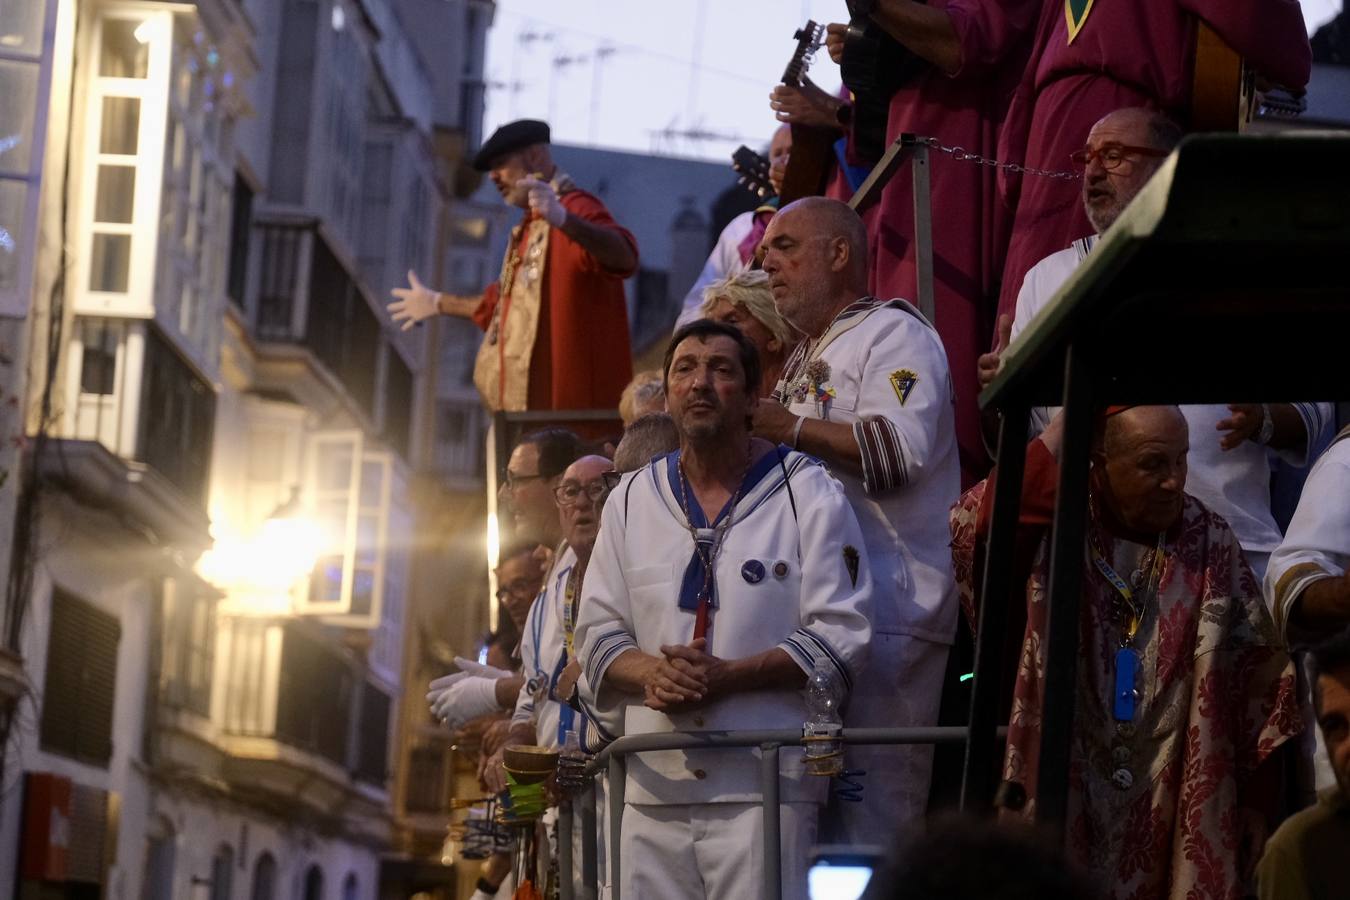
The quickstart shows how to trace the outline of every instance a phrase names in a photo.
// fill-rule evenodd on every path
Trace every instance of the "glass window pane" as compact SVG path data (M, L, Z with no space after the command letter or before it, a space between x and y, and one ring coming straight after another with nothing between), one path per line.
M20 181L0 179L0 292L14 291L18 286L22 242L25 237L25 223L27 196L27 183Z
M353 460L352 446L348 444L321 446L319 451L316 478L319 490L348 490L351 484Z
M43 0L0 0L0 49L16 53L35 54L40 52L46 4Z
M134 166L100 165L98 171L94 220L97 222L127 224L132 224L134 209L135 177L136 171Z
M95 233L93 241L89 289L92 291L124 293L128 290L131 235Z
M140 102L139 98L110 96L103 99L102 124L99 152L110 154L131 155L137 154L138 142L139 110Z
M30 168L38 74L38 65L30 63L0 61L0 171L27 176ZM0 22L4 22L7 9L5 0L0 0ZM7 27L0 23L0 32Z
M359 567L353 571L353 577L351 599L347 612L351 615L368 615L372 612L375 579L373 570Z
M384 466L380 461L363 461L361 476L360 489L360 506L367 509L378 509L381 503L385 470Z
M83 394L110 396L115 393L117 337L109 326L108 319L96 320L84 320L81 328L83 347L80 382Z
M327 556L319 559L313 571L310 583L310 603L336 604L341 602L344 561L343 556Z
M149 53L149 44L137 39L136 32L141 23L135 19L109 19L102 21L102 43L98 75L109 77L130 78L145 78L147 74Z

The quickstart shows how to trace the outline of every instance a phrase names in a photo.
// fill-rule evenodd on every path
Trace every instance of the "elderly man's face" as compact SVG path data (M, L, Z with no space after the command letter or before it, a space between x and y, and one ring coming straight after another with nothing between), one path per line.
M718 298L707 311L705 317L711 320L730 325L741 331L756 347L762 360L771 359L783 350L782 344L762 322L751 314L744 304L734 304L725 298Z
M1094 488L1125 527L1144 533L1161 532L1170 527L1181 514L1187 470L1188 434L1185 420L1174 407L1136 407L1116 415L1108 425L1105 444L1094 462L1093 476Z
M769 149L770 170L769 175L770 181L776 193L781 193L792 146L792 135L790 126L784 125L779 128L772 137Z
M494 160L489 171L489 177L507 204L523 208L528 207L528 189L519 185L520 181L530 175L530 161L527 148L506 154Z
M1110 227L1161 165L1165 157L1154 157L1127 150L1119 150L1120 161L1110 171L1101 156L1095 156L1085 167L1082 183L1082 198L1087 216L1096 231L1100 234ZM1097 152L1114 145L1120 147L1153 147L1147 117L1141 111L1132 109L1110 114L1094 125L1088 136L1086 149Z
M667 408L682 438L706 441L733 433L739 423L744 423L754 404L747 392L746 377L740 361L739 347L733 339L722 335L688 336L676 347L667 376Z
M790 323L800 328L813 321L816 304L829 301L828 288L834 276L832 250L834 238L815 229L809 210L791 209L775 215L768 226L761 246L764 252L762 268L770 276L769 285L778 311Z
M1345 797L1350 798L1350 667L1342 667L1320 675L1318 679L1318 721L1323 734L1329 756L1340 790Z
M605 488L603 475L614 468L608 459L597 456L585 456L568 467L554 493L565 541L581 556L588 557L594 546L600 524L601 502Z
M498 598L518 630L523 629L530 608L543 583L544 573L532 553L521 553L501 562L497 570Z

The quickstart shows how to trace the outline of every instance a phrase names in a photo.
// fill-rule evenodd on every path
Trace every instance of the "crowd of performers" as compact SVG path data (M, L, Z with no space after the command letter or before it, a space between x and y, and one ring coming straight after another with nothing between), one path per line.
M969 0L858 0L851 28L880 28L913 70L882 103L887 141L907 132L932 138L933 320L916 309L916 248L911 180L895 177L863 216L844 203L876 155L858 132L876 97L830 96L807 82L777 86L769 99L783 125L769 149L771 187L781 193L806 129L837 130L837 165L822 194L752 209L726 225L686 302L660 369L633 376L622 281L638 268L637 243L594 196L553 165L547 124L527 119L501 127L474 160L524 217L512 234L498 281L474 298L440 293L411 276L389 309L407 328L437 313L471 318L485 330L474 378L490 410L616 409L623 413L623 439L607 444L603 427L537 430L513 447L501 495L511 528L496 571L503 621L484 666L468 661L430 686L433 716L479 741L483 787L508 793L523 773L511 748L544 748L574 759L630 734L801 728L807 677L838 688L845 729L937 724L957 635L976 632L993 480L987 444L997 413L980 413L975 397L998 373L1003 352L1055 294L1201 117L1192 106L1198 43L1213 35L1245 58L1264 86L1298 94L1309 79L1310 53L1300 9L1294 0L1169 0L1146 4ZM1247 403L1108 408L1095 425L1084 537L1080 644L1062 853L1067 867L1024 865L1024 875L1048 879L1021 896L1149 898L1350 897L1350 871L1335 850L1350 847L1350 450L1329 402ZM629 758L621 818L599 817L602 834L619 834L621 893L630 898L756 897L764 869L758 749L648 751ZM996 830L952 829L948 846L1016 841L1015 823L1036 820L1050 524L1058 478L1062 415L1051 407L1033 411L1017 532L1015 632L1007 643L1006 741ZM805 768L802 748L784 748L780 762L783 897L806 897L805 864L815 843L884 845L920 829L933 803L933 747L848 745L843 767L868 773L857 803ZM1292 521L1282 530L1271 507L1271 469L1275 460L1313 468ZM1002 896L957 862L933 896ZM919 877L899 864L873 880L872 896L915 896ZM496 896L511 867L505 854L486 865L476 898ZM847 64L850 30L829 26L830 56ZM516 871L516 893L541 888L539 876Z

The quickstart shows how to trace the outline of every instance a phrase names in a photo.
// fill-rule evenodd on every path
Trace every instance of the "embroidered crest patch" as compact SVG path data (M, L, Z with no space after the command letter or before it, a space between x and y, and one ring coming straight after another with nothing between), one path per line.
M1094 0L1065 0L1065 16L1068 35L1067 43L1071 44L1083 26L1093 6Z
M890 382L902 406L904 405L918 380L918 375L913 370L901 369L891 373Z
M860 556L859 551L854 547L850 545L844 545L842 552L845 565L850 577L852 586L856 587Z

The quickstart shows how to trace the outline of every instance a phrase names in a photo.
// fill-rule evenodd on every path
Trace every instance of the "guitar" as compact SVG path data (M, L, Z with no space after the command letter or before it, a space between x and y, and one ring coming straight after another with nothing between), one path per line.
M854 96L852 122L854 145L859 155L868 160L878 160L885 150L890 98L901 88L928 69L931 64L915 54L883 29L867 15L859 16L854 13L854 3L849 1L850 16L840 67L842 80Z
M1255 110L1254 73L1231 47L1203 21L1197 19L1197 34L1190 113L1189 130L1194 132L1213 131L1243 131L1251 123Z
M732 155L732 167L739 177L737 183L744 187L763 201L767 202L775 198L776 194L770 178L771 161L742 144Z
M822 194L827 184L834 158L833 145L839 133L832 129L793 124L791 128L793 141L780 198L781 205L785 205L802 197ZM795 87L801 87L812 58L823 44L824 27L810 20L793 34L797 45L781 79L782 83Z

